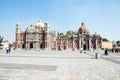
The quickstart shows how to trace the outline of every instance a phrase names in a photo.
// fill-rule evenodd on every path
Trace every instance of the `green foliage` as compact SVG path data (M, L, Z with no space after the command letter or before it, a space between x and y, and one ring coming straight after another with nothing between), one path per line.
M77 35L78 33L79 32L75 31L70 30L66 32L66 35Z
M63 34L65 33L58 33L58 37L65 38L67 36Z
M116 41L117 46L120 47L120 40L118 41Z
M74 31L73 34L76 35L79 33L76 31Z
M69 35L77 35L77 32L71 30L67 31L64 35L64 33L58 33L57 35L62 38L68 38Z
M109 40L105 38L102 38L102 41L105 42L109 42Z
M64 35L64 33L60 33L59 36L59 37L63 37Z
M66 32L66 35L72 35L72 31L70 30Z

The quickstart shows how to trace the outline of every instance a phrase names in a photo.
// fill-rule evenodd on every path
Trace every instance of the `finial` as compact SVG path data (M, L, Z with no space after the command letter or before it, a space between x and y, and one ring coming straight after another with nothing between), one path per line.
M83 20L81 24L83 27L84 23Z
M38 23L42 22L40 21L42 20L38 20Z

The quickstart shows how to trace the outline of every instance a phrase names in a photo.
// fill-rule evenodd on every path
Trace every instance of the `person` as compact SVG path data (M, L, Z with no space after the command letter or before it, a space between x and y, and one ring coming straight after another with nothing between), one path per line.
M84 48L80 48L80 53L82 53L83 49Z
M105 51L105 55L108 55L108 49L106 47Z
M11 52L11 48L9 48L8 51L9 54Z
M7 47L6 50L7 55L9 52L8 50L10 49Z

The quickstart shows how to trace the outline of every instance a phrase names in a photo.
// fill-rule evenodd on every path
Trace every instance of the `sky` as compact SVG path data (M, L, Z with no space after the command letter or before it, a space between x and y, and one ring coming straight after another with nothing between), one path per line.
M114 41L120 40L120 0L0 0L0 35L4 37L5 40L8 40L14 42L15 40L15 35L16 23L20 22L22 26L22 31L25 31L28 26L32 24L33 25L35 25L40 19L44 24L44 22L49 21L51 26L50 25L51 30L61 32L65 32L69 30L78 31L78 30L80 26L83 21L90 32L92 34L96 33L101 35L104 38L106 38L111 41L116 40Z

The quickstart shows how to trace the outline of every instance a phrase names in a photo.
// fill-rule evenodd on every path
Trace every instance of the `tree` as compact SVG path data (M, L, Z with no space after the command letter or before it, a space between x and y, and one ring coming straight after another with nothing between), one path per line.
M66 32L67 37L69 35L77 35L78 34L77 31L74 31L70 30Z
M120 40L119 40L117 41L116 42L117 46L120 47Z
M73 34L76 35L79 33L76 31L74 31Z
M102 38L102 41L105 42L109 42L109 40L105 38Z
M62 36L60 37L64 36L64 33L60 33L59 36Z
M3 42L3 38L4 37L0 36L0 46L2 46L2 44L1 43Z
M66 35L71 35L72 33L72 31L70 30L66 32Z

